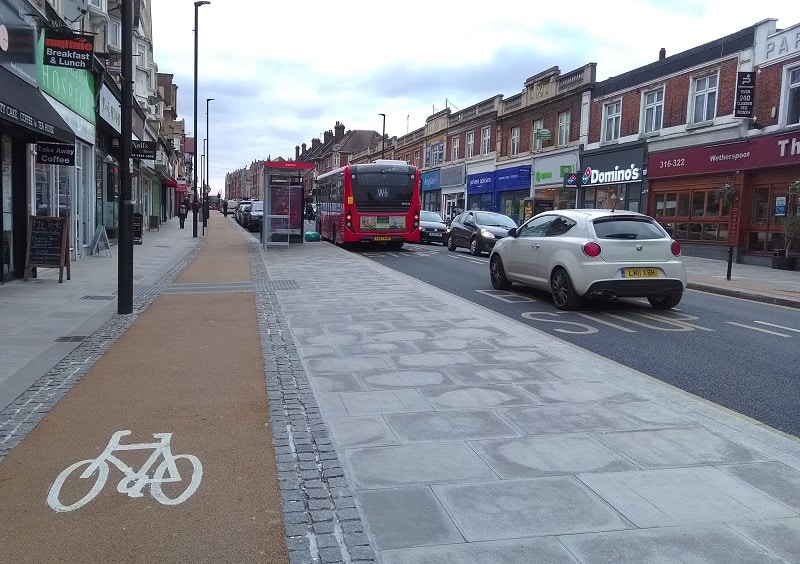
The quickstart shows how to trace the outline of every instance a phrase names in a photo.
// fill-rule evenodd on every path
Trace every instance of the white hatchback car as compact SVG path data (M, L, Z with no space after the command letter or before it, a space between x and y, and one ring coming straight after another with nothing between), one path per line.
M686 271L682 261L680 245L652 218L646 215L625 210L583 209L550 211L538 214L517 228L509 231L509 236L498 241L491 252L489 261L491 281L494 288L508 290L514 282L551 292L557 309L572 310L580 308L585 298L612 299L644 296L655 309L669 309L680 303L687 281Z

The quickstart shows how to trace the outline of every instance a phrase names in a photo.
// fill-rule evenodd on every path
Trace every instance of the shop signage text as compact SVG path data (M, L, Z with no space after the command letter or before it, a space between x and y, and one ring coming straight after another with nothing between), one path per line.
M737 79L734 117L739 118L752 118L753 114L755 90L755 72L737 72Z
M31 129L52 135L54 134L55 130L54 126L31 116L10 105L0 101L0 115L3 115L11 121L16 122Z
M131 158L143 160L155 160L157 144L155 141L148 141L132 140L131 151Z
M93 45L91 36L86 36L68 32L47 29L45 33L43 64L47 65L79 69L90 70L93 58Z
M755 137L746 141L724 145L691 147L650 154L648 158L648 178L654 178L711 173L750 169L769 166L800 164L800 136L789 136L785 134Z
M606 171L593 169L591 167L587 167L584 172L581 179L581 186L636 182L642 181L642 169L634 164L632 164L626 168L622 168L615 166L613 170Z
M46 164L70 166L74 166L75 162L75 148L74 144L68 144L44 142L37 142L36 147L36 162L42 164Z

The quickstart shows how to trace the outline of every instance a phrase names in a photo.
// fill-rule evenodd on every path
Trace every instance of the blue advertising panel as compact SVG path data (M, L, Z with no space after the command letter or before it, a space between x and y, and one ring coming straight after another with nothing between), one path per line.
M523 189L530 188L531 178L531 165L522 165L503 169L499 169L495 171L495 186L498 191Z
M468 175L467 180L467 193L470 194L489 193L494 191L495 177L495 171L487 172Z
M421 187L422 191L427 191L436 190L440 188L440 170L438 169L436 170L423 172L421 175Z

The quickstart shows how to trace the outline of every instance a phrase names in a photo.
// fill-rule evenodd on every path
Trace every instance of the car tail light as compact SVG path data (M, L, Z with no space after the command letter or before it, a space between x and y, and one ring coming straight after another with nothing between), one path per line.
M681 247L680 243L676 241L672 241L671 246L671 251L673 255L677 257L681 255Z
M593 241L591 241L583 244L583 250L584 254L590 257L597 257L601 252L601 248L599 244Z
M352 229L352 216L351 212L348 212L346 215L346 226L351 229Z

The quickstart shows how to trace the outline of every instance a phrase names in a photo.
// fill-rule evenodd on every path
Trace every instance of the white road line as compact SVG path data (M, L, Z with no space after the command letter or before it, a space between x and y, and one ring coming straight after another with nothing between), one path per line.
M635 330L618 325L584 313L576 313L576 315L596 322L605 325L618 329L622 331L632 333L636 332Z
M725 322L728 324L757 331L777 336L790 338L790 335L785 334L760 328L734 322Z
M772 327L789 331L794 332L800 333L800 329L796 329L778 325L766 322L758 321L754 321L754 323L765 325Z

